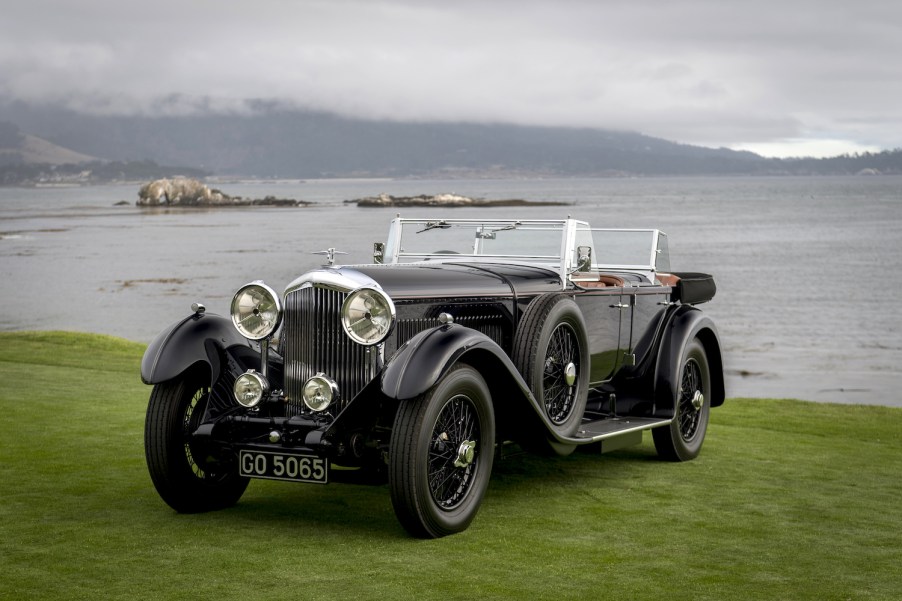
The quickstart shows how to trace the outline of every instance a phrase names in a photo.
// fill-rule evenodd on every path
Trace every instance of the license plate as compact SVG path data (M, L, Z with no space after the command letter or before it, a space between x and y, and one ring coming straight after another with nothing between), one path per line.
M280 453L264 451L248 451L242 450L239 455L239 472L241 476L257 478L324 484L328 483L329 462L325 459L310 455Z

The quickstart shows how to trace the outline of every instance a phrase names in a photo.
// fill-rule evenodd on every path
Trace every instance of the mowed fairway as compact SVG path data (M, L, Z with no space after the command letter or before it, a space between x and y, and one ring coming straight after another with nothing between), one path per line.
M396 522L386 486L333 485L323 486L254 481L236 508L210 514L178 515L162 503L151 485L143 458L143 424L148 388L139 381L141 345L101 336L53 333L0 333L0 599L356 599L717 599L857 600L902 598L902 409L765 400L731 400L714 411L705 446L698 460L676 465L657 460L651 443L609 455L575 454L564 459L517 455L497 462L483 507L469 531L435 541L411 540Z

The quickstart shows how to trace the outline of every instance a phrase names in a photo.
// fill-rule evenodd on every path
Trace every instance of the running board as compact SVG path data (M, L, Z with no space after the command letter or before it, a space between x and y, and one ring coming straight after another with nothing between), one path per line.
M582 424L573 437L574 442L578 444L587 444L601 441L618 436L635 432L641 433L643 431L659 427L671 425L672 419L633 417L614 417L606 419L586 422Z

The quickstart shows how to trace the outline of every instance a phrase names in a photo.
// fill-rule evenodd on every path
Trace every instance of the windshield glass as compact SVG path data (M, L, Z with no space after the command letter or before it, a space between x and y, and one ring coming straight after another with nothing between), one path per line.
M669 256L665 234L653 229L592 229L586 222L574 220L429 219L410 219L397 217L392 222L387 242L379 254L388 263L403 263L429 261L451 261L458 262L487 260L507 262L540 264L561 271L563 277L576 273L585 274L602 269L626 269L652 272L669 268Z
M594 229L592 231L596 254L594 260L599 266L655 268L658 245L660 241L656 241L657 230L616 230ZM666 253L666 241L664 249Z
M558 263L560 259L565 222L533 222L482 220L406 220L401 223L400 236L389 241L388 255L395 254L400 261L422 260L428 256L455 254L463 257L484 256L507 258L529 258Z

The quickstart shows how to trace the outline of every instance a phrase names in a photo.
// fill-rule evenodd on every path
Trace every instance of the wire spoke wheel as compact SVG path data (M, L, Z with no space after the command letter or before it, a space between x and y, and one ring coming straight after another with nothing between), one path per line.
M679 375L679 385L674 403L674 416L670 426L657 428L652 430L655 446L660 457L673 461L687 461L695 458L700 452L706 432L709 418L711 386L709 368L705 350L700 340L696 338L687 345L682 354Z
M575 445L558 442L558 437L571 437L579 427L587 402L589 375L589 347L584 319L575 301L565 294L550 293L536 297L527 307L520 320L514 340L511 358L537 401L547 420L548 436L541 440L525 438L517 440L524 447L541 452L549 450L560 455L567 455L575 449Z
M475 517L488 484L494 457L495 426L494 411L488 386L479 372L471 366L460 363L449 370L430 390L415 398L402 402L395 418L389 450L389 483L394 510L401 524L413 535L423 538L437 538L465 530Z
M473 402L463 394L450 399L441 411L432 432L432 444L429 451L427 474L431 494L436 503L444 509L451 509L457 506L466 496L470 489L479 466L476 457L480 435L478 420Z
M206 478L208 474L195 459L192 450L190 440L191 433L195 431L201 422L203 412L209 397L209 389L205 387L196 391L187 405L182 423L182 433L183 445L187 461L190 468L195 477L202 479Z
M679 430L683 440L689 442L698 434L701 412L696 405L699 394L704 394L701 390L701 378L700 367L695 359L689 358L684 367L681 382L678 417L679 421Z
M578 352L578 344L572 328L566 322L558 325L552 333L544 363L543 382L543 401L549 418L556 424L561 424L569 418L574 406L577 389L574 374L578 375L580 368Z

